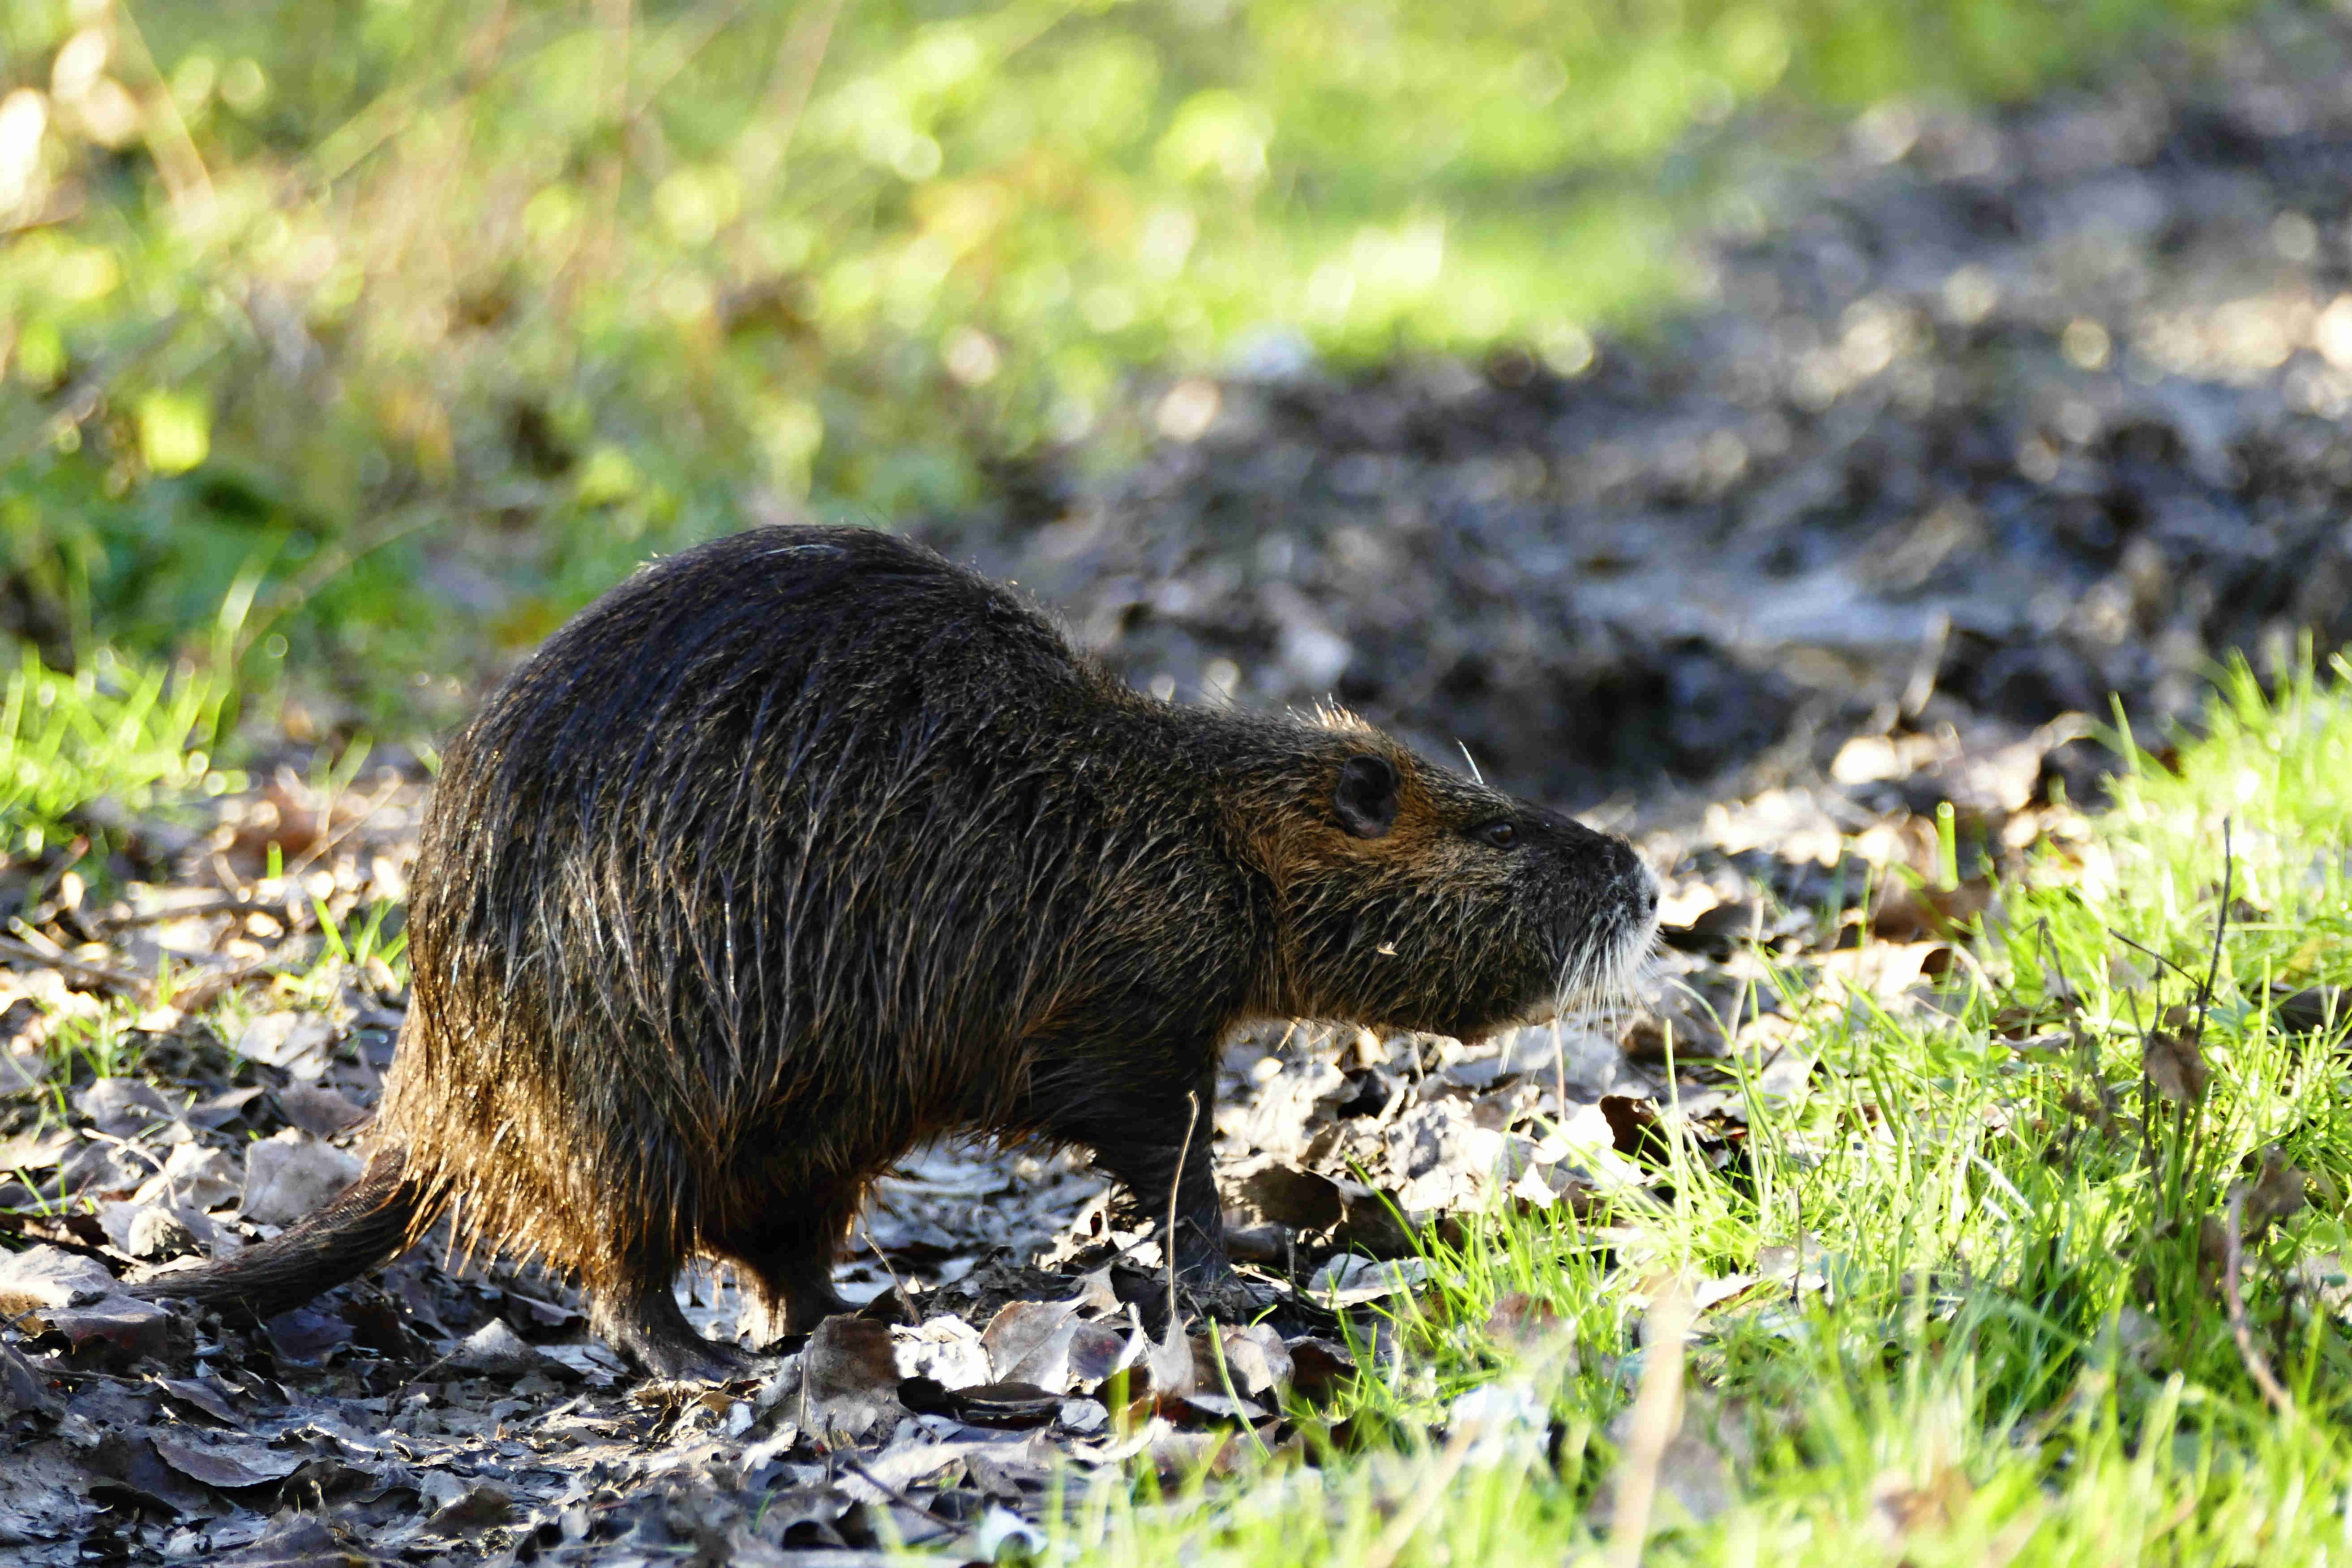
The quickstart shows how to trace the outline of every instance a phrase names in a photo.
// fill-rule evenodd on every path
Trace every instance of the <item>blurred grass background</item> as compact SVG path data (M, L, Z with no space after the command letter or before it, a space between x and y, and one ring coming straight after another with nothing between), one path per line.
M7 0L0 35L0 624L64 669L114 646L133 658L179 658L264 704L299 686L352 718L447 719L454 682L530 644L645 554L769 517L817 514L877 521L975 506L1046 463L1116 462L1147 434L1123 395L1172 369L1525 344L1568 371L1590 358L1593 330L1631 326L1688 295L1675 241L1717 188L1710 154L1759 124L1838 115L1898 94L2013 99L2088 66L2142 29L2205 27L2242 8L2235 0L1013 0L1013 4L376 0L330 5L246 0Z

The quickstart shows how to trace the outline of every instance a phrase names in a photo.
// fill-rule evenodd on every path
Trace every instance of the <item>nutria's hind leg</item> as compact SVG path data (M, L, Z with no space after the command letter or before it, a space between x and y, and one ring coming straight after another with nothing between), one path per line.
M837 1252L860 1205L861 1188L778 1195L764 1213L707 1239L708 1249L738 1264L744 1301L743 1327L755 1345L769 1345L783 1338L811 1332L825 1317L849 1310L833 1287L832 1276Z
M605 1255L590 1261L583 1269L589 1300L589 1327L616 1351L655 1377L719 1381L743 1375L751 1370L751 1359L735 1345L716 1343L697 1332L679 1308L672 1287L684 1260L673 1242L642 1235L629 1241L612 1244Z
M657 1378L723 1381L749 1373L752 1360L739 1347L711 1341L696 1332L679 1308L667 1279L657 1284L626 1285L592 1290L589 1320L592 1331L649 1374Z

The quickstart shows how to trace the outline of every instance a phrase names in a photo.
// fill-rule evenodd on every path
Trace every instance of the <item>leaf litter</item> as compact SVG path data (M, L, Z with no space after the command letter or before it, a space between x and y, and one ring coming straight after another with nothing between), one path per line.
M1662 872L1670 921L1633 1004L1476 1043L1300 1026L1235 1043L1201 1130L1215 1146L1248 1310L1172 1310L1151 1222L1067 1156L951 1147L920 1150L878 1183L838 1275L856 1311L824 1324L756 1376L724 1385L642 1381L590 1334L568 1282L493 1259L461 1268L431 1244L368 1279L261 1324L137 1301L119 1287L220 1255L275 1231L355 1173L406 1001L383 914L405 899L424 772L383 768L363 792L322 790L289 765L257 786L113 837L119 897L100 907L71 844L2 871L21 912L0 967L0 1546L26 1564L198 1557L258 1565L314 1561L876 1563L894 1542L971 1562L1033 1551L1059 1472L1147 1466L1171 1479L1232 1473L1252 1452L1302 1451L1303 1436L1351 1379L1397 1372L1398 1339L1387 1314L1431 1285L1416 1239L1484 1211L1565 1205L1617 1250L1619 1268L1649 1268L1639 1222L1668 1189L1676 1156L1727 1169L1741 1158L1750 1116L1795 1119L1824 1071L1802 1019L1930 1013L1981 978L1967 946L2000 879L2039 846L2091 880L2103 873L2068 797L2092 783L2081 710L2101 689L2179 707L2148 582L2215 564L2197 553L2250 482L2224 453L2233 439L2272 468L2333 459L2263 446L2250 395L2225 416L2155 395L2013 433L1967 398L1938 403L1936 380L1983 351L2009 311L2064 314L2068 279L2044 265L2080 237L2025 188L2010 238L1909 222L1906 240L1863 253L1799 202L1768 242L1724 250L1727 288L1769 279L1791 320L1839 310L1841 353L1872 321L1895 347L1841 368L1805 348L1780 373L1733 352L1698 356L1727 376L1764 376L1758 395L1714 398L1672 343L1613 349L1580 402L1574 384L1504 365L1402 370L1362 384L1234 381L1220 391L1219 464L1172 440L1156 461L1008 551L1002 567L1071 607L1097 647L1142 681L1225 659L1255 701L1342 696L1418 731L1465 733L1522 788L1584 794L1658 770L1704 786L1617 813ZM2008 534L1925 489L1901 505L1951 510L1934 560L1880 539L1839 569L1864 588L1840 610L1886 646L1847 648L1902 689L1846 702L1790 680L1801 639L1705 613L1663 639L1640 628L1657 561L1623 569L1524 556L1536 521L1509 463L1546 441L1587 449L1561 502L1590 521L1627 499L1718 510L1745 495L1741 551L1843 550L1823 513L1822 474L1934 469L1889 422L1974 422L2042 489L1996 500L2027 522ZM1735 1426L1686 1387L1686 1339L1730 1311L1769 1319L1793 1292L1837 1289L1838 1262L1803 1234L1717 1280L1659 1279L1616 1436L1630 1459L1595 1512L1629 1562L1656 1521L1720 1507ZM1836 221L1906 219L1983 200L1983 177L1940 165L1986 140L2018 169L2058 163L2087 181L2102 159L2199 216L2195 167L2218 156L2166 118L2180 108L2137 79L2114 104L1937 121L1916 158L1862 174ZM2273 1388L2236 1298L2249 1248L2304 1204L2305 1178L2274 1152L2223 1193L2151 1219L2210 1258L2252 1375ZM2089 1135L2145 1143L2158 1115L2187 1120L2210 1089L2197 1015L2154 1018L2141 1034L2145 1087L2136 1118L2126 1094L2085 1074L2073 1102ZM1525 752L1528 712L1590 719L1630 670L1664 710L1658 732L1617 737L1609 766L1558 765ZM1517 1384L1478 1389L1450 1405L1441 1468L1535 1441L1542 1403ZM2021 1058L2079 1064L2091 1047L2073 988L2055 973L1994 1016ZM2098 474L2162 490L2154 553L2086 543L2068 499ZM1986 597L2000 537L2053 540L2061 574L2084 574L2070 620ZM1966 1479L1947 1467L1917 1482L1889 1478L1874 1508L1891 1542L1968 1501ZM2277 988L2264 999L2283 1031L2323 1037L2341 1028L2335 988ZM1524 1298L1497 1306L1490 1336L1532 1353L1558 1351L1559 1326ZM737 1302L723 1274L680 1282L688 1317L707 1333L734 1332ZM2252 600L2217 593L2187 645L2233 639ZM2333 126L2313 84L2275 55L2261 62L2312 125ZM1565 684L1528 647L1606 649ZM2169 489L2142 448L2186 450L2190 498ZM1398 554L1355 526L1363 504L1386 494ZM1170 513L1220 505L1220 485L1247 536ZM1907 310L1892 272L1935 279L1936 300ZM1393 1556L1420 1518L1409 1509L1376 1549ZM2256 172L2299 200L2284 153ZM1554 605L1546 584L1619 586ZM2023 357L2052 388L2074 374Z
M1809 974L1819 1005L1927 1006L1926 943L1873 943L1883 969L1848 963L1857 911L1796 862L1694 842L1675 853L1668 894L1687 908L1738 907L1723 941L1664 947L1638 1001L1476 1042L1299 1025L1236 1040L1202 1135L1214 1140L1247 1310L1218 1321L1169 1294L1152 1216L1125 1211L1076 1158L945 1145L919 1150L877 1184L837 1276L856 1308L739 1384L646 1383L593 1337L569 1283L494 1259L462 1268L432 1243L376 1274L265 1323L167 1310L122 1295L120 1281L163 1275L274 1234L349 1182L406 1001L390 968L334 942L405 885L422 785L382 780L376 814L294 878L194 855L177 865L234 884L207 902L176 883L133 881L72 952L90 973L24 967L0 980L36 1004L10 1047L0 1221L16 1251L0 1255L0 1401L16 1479L0 1484L0 1537L27 1563L215 1553L257 1563L334 1552L356 1561L647 1561L688 1551L746 1561L877 1562L894 1541L972 1562L1026 1548L1062 1471L1147 1465L1171 1479L1232 1472L1247 1452L1293 1451L1350 1377L1390 1375L1400 1352L1388 1313L1431 1287L1415 1236L1496 1206L1570 1207L1602 1227L1652 1205L1674 1141L1718 1163L1735 1160L1751 1112L1801 1105L1815 1072L1770 973ZM730 1279L704 1270L679 1284L688 1316L707 1333L732 1336L738 1302ZM1721 1308L1757 1288L1760 1273L1701 1284L1698 1310ZM1506 1342L1551 1342L1543 1312L1528 1308L1497 1331ZM119 994L93 974L173 973L173 987ZM229 971L206 1010L171 1002ZM1668 1476L1664 1496L1698 1496L1689 1477Z

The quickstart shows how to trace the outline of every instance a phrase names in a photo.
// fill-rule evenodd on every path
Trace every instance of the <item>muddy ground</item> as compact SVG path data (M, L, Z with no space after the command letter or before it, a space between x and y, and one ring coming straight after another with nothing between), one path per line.
M1270 334L1233 374L1155 385L1142 402L1164 439L1142 466L1103 482L1046 462L1012 474L992 510L924 531L1031 589L1140 686L1262 706L1340 700L1511 786L1635 831L1667 882L1670 938L1638 1002L1486 1045L1305 1028L1236 1044L1213 1126L1238 1251L1269 1310L1249 1329L1170 1315L1149 1236L1105 1210L1100 1183L1064 1158L933 1150L882 1184L842 1276L865 1306L742 1384L646 1384L589 1337L565 1282L432 1250L267 1325L140 1307L111 1282L268 1235L346 1179L407 998L353 934L406 891L422 784L389 770L330 798L286 773L246 795L138 823L105 899L56 857L5 872L21 905L0 977L0 1544L15 1562L866 1562L890 1538L987 1561L1034 1528L1056 1467L1213 1464L1243 1434L1309 1449L1338 1380L1404 1375L1379 1309L1418 1283L1407 1224L1442 1226L1487 1204L1575 1205L1603 1229L1645 1203L1662 1119L1732 1159L1749 1115L1801 1100L1816 1065L1792 1045L1791 1010L1867 992L1887 1006L1930 1005L1959 922L1986 910L1986 874L2075 832L2102 754L2080 736L2116 694L2142 725L2191 715L2210 661L2231 648L2269 663L2352 631L2352 449L2341 416L2352 402L2352 28L2305 14L2271 19L2216 63L2159 57L2012 114L1881 108L1809 160L1761 156L1695 257L1718 302L1643 336L1337 375ZM1763 948L1801 962L1812 1003L1758 992ZM732 1286L713 1277L688 1284L697 1321L731 1332ZM1962 881L1939 886L1932 815L1952 805ZM1786 146L1802 128L1747 126L1738 135ZM1763 1091L1725 1092L1735 1053Z

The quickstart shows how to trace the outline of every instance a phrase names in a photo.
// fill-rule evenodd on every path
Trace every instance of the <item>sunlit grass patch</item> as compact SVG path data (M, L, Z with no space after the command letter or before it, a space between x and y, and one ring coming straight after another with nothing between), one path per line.
M220 685L193 670L128 660L104 649L76 675L52 671L27 649L0 691L0 852L38 858L45 849L104 824L70 820L106 802L102 814L119 826L177 794L217 793L241 784L241 777L216 771L208 751L218 726L224 695Z
M2001 891L1986 932L1927 1007L1814 1006L1799 1023L1824 1065L1801 1110L1755 1118L1730 1159L1669 1117L1645 1203L1496 1208L1423 1247L1431 1283L1387 1317L1384 1356L1338 1406L1305 1418L1307 1441L1268 1464L1234 1449L1236 1474L1176 1502L1103 1481L1071 1511L1059 1538L1090 1563L1630 1562L1614 1514L1642 1450L1635 1395L1654 1377L1679 1384L1681 1427L1656 1455L1645 1563L2323 1563L2345 1553L2352 1473L2345 1194L2352 1177L2352 1119L2335 1003L2352 959L2343 948L2352 699L2343 666L2263 692L2243 669L2225 676L2204 737L2158 755L2126 745L2112 806ZM1671 1293L1701 1307L1687 1342L1648 1334Z

